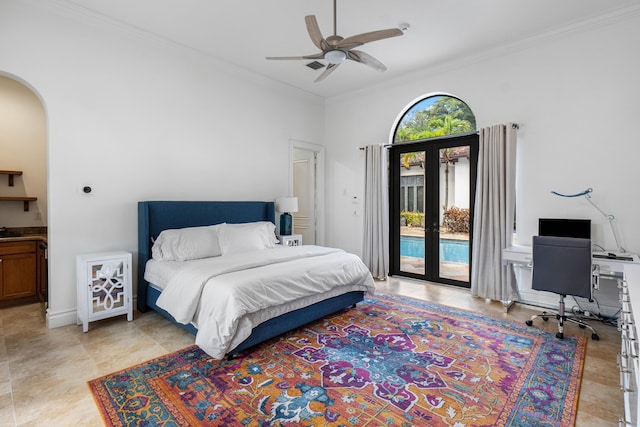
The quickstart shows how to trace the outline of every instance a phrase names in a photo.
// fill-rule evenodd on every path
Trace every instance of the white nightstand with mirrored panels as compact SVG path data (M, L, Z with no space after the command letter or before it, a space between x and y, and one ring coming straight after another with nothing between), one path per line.
M89 322L126 314L128 322L133 319L132 291L132 256L129 252L119 251L82 255L76 256L77 280L77 325L83 324L83 332L87 332Z
M290 235L279 235L277 236L279 241L281 245L286 246L301 246L302 244L302 235L298 234L294 234Z

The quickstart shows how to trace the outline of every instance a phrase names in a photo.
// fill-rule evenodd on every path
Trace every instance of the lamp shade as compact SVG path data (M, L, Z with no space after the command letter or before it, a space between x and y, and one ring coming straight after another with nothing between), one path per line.
M298 212L298 201L297 197L281 197L276 199L276 210L279 212L289 213L294 212Z

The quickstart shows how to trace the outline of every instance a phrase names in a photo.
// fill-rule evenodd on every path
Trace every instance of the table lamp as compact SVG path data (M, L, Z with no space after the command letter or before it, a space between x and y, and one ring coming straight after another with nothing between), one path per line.
M282 213L280 217L280 235L292 235L292 225L293 221L291 213L294 212L298 212L298 201L297 197L281 197L276 199L276 210Z
M594 203L591 199L592 188L588 188L580 193L572 194L564 194L551 190L551 193L557 196L568 198L572 198L582 196L599 212L608 220L609 224L619 252L623 253L627 251L622 247L618 234L614 225L615 217L613 214L607 214Z

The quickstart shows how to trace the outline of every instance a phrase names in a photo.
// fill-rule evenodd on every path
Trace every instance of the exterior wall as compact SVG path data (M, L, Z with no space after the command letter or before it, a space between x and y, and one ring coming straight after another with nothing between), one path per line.
M454 193L450 199L453 200L453 206L461 208L470 208L470 191L468 183L470 171L469 164L469 160L461 158L455 165L454 170Z

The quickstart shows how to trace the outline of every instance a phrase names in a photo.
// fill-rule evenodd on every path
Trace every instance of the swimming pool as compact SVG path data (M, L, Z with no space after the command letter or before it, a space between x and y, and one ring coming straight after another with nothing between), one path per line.
M446 261L464 263L469 264L469 242L465 240L459 240L441 239L439 247L440 257L440 261ZM419 237L411 237L401 236L400 241L400 252L401 256L407 256L419 258L424 258L424 239Z

